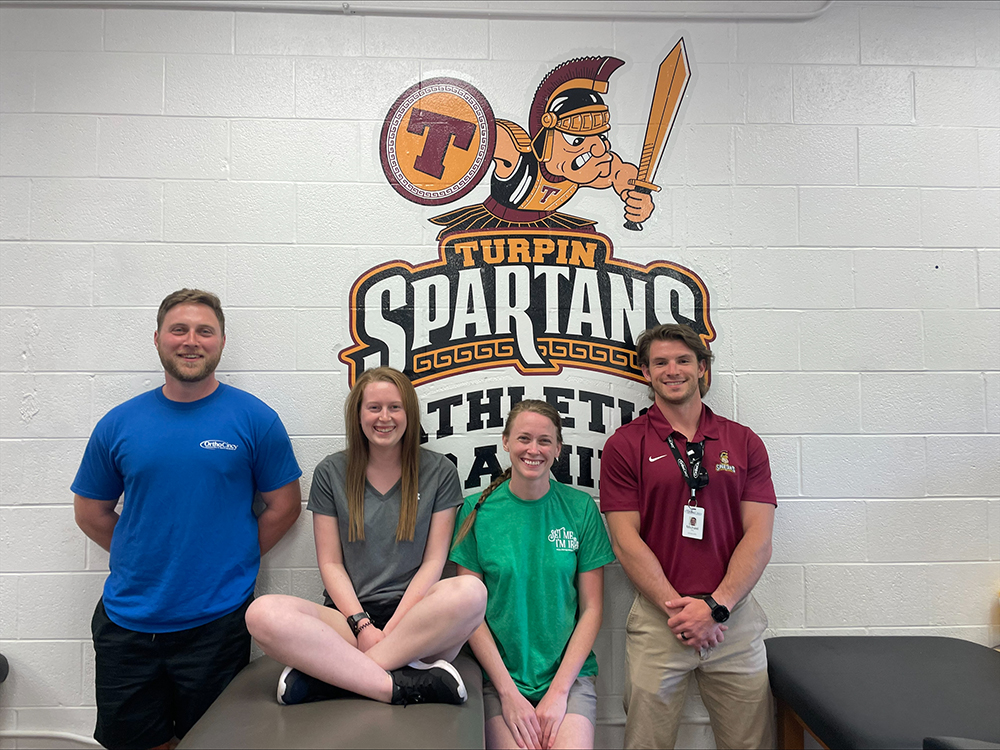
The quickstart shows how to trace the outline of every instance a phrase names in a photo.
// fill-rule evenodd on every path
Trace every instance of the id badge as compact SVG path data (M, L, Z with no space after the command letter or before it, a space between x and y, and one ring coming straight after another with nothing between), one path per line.
M704 531L704 508L695 506L685 505L684 510L682 530L682 536L688 538L702 540Z

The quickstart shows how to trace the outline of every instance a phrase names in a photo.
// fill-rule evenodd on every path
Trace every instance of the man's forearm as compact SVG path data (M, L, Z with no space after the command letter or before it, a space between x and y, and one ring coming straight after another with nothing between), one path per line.
M294 506L282 509L271 507L266 508L257 519L258 525L258 537L261 555L265 554L272 549L294 524L300 513L301 507L296 503Z
M614 550L619 561L634 586L652 603L666 613L665 602L679 596L664 574L659 561L653 552L638 535L621 532L612 536Z
M116 504L112 501L100 501L87 498L77 495L74 499L75 520L79 528L92 540L109 553L114 530L120 516L115 509Z
M726 575L712 596L715 600L731 609L751 591L758 581L770 559L772 550L770 530L766 534L760 531L745 534L735 549L728 565Z

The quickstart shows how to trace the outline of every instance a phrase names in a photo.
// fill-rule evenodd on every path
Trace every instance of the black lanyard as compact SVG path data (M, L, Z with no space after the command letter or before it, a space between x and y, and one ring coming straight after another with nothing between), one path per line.
M682 457L672 436L668 435L666 439L677 464L684 478L690 489L690 495L692 502L695 497L696 490L706 487L709 480L708 472L703 469L702 462L704 454L704 440L698 443L688 442L687 447L687 454L691 465L690 470Z

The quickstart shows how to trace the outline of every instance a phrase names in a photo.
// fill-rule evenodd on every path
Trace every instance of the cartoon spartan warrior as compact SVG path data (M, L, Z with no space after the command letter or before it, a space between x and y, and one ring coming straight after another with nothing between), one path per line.
M651 215L654 207L650 193L637 190L631 183L638 175L637 166L623 161L612 149L608 136L610 129L610 112L601 95L607 93L609 77L625 62L613 56L576 58L561 64L546 75L535 93L529 116L529 133L511 121L497 120L497 135L490 197L481 204L457 209L430 220L444 227L438 238L453 232L508 227L573 229L594 232L594 221L557 212L581 187L601 189L613 187L625 205L625 218L640 224Z

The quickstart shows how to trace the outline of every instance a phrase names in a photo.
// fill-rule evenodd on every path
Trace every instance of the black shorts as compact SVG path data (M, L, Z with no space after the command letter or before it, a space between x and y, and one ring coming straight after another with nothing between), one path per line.
M375 627L383 629L393 615L401 600L401 599L394 599L383 602L374 602L362 603L362 607L370 616ZM323 591L324 602L324 606L340 611L336 606L326 590ZM357 613L351 612L349 613L341 613L348 617Z
M103 600L99 601L91 620L96 659L96 678L97 722L94 738L109 750L155 747L175 737L182 738L242 668L249 664L250 640L244 618L252 597L233 612L198 627L175 632L151 634L125 629L112 622L105 611Z

